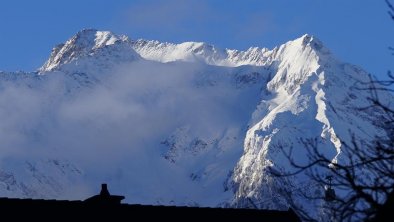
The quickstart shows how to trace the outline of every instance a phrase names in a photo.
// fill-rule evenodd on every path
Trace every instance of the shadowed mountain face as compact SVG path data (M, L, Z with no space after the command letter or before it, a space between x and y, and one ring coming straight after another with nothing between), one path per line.
M96 30L82 30L66 42L55 47L46 63L35 73L0 73L0 136L0 195L10 197L83 199L94 194L93 187L102 181L110 182L114 192L124 194L128 203L200 206L229 206L287 210L289 205L285 192L296 193L300 188L312 193L322 191L322 187L312 183L302 174L286 180L275 178L267 172L268 167L279 171L292 169L280 149L294 148L293 157L299 164L308 161L302 140L315 139L322 153L335 161L340 161L344 143L350 143L353 132L364 143L369 144L376 135L385 137L385 130L379 127L380 114L375 109L360 113L355 109L368 105L368 92L355 89L354 83L368 81L368 75L361 68L339 61L316 37L305 35L271 50L263 48L251 48L245 51L222 49L203 43L190 42L175 44L144 40L132 40L127 37ZM295 204L304 205L307 211L316 212L317 203L309 203L300 195L295 195ZM381 101L393 101L392 95L381 93Z

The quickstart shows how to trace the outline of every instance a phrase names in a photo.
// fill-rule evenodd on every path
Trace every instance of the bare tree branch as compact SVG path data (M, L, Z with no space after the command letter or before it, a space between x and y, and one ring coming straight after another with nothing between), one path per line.
M388 14L390 15L391 19L393 19L394 21L394 7L390 1L389 0L385 0L387 5L388 5L389 9Z

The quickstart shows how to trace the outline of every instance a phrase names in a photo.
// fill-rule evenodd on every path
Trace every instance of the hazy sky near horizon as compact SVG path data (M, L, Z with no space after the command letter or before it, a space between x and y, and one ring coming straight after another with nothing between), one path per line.
M246 49L252 46L272 48L307 33L315 35L340 59L360 66L383 79L388 69L394 70L394 57L387 48L394 45L394 23L387 14L388 8L384 0L326 0L278 0L274 1L264 0L120 0L113 1L93 0L34 0L1 0L0 5L0 71L33 71L40 67L49 56L52 48L57 44L64 42L81 29L92 28L111 31L117 34L124 34L133 39L141 38L178 43L186 41L203 41L221 48Z

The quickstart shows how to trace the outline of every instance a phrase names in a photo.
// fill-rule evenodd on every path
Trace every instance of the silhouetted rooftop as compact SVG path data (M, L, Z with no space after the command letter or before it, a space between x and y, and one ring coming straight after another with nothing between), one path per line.
M36 220L50 220L52 221L69 219L75 221L85 220L94 221L94 220L101 221L104 219L111 221L147 221L160 219L166 221L210 220L215 219L237 221L300 221L296 214L290 209L286 211L247 209L221 208L186 207L180 206L160 206L129 204L123 204L119 202L125 197L112 195L108 194L94 196L83 201L52 200L34 199L0 198L0 207L1 219L6 218L13 218L14 220L23 219Z

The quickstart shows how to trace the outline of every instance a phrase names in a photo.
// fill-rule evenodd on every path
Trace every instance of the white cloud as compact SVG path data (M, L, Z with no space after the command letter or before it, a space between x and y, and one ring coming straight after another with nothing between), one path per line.
M211 138L224 134L227 129L243 127L249 117L248 112L237 112L250 102L247 98L240 103L239 91L235 90L227 69L216 67L214 72L208 67L192 63L172 63L164 64L153 62L142 61L125 65L101 74L101 83L89 88L68 92L69 84L75 84L63 73L50 73L43 79L15 83L2 81L0 85L0 148L0 161L6 159L32 160L50 158L67 160L83 169L89 181L98 184L103 181L117 181L123 192L131 183L137 192L152 183L152 191L163 176L167 175L174 180L182 180L186 183L191 183L188 178L187 168L177 168L164 159L162 155L168 148L159 143L171 135L179 127L190 126L190 137ZM210 73L209 78L217 79L217 86L213 87L207 85L205 73ZM166 184L161 191L163 195L174 186ZM190 184L182 195L190 193L187 189L198 189ZM225 163L233 167L237 159ZM139 181L132 181L137 176Z

